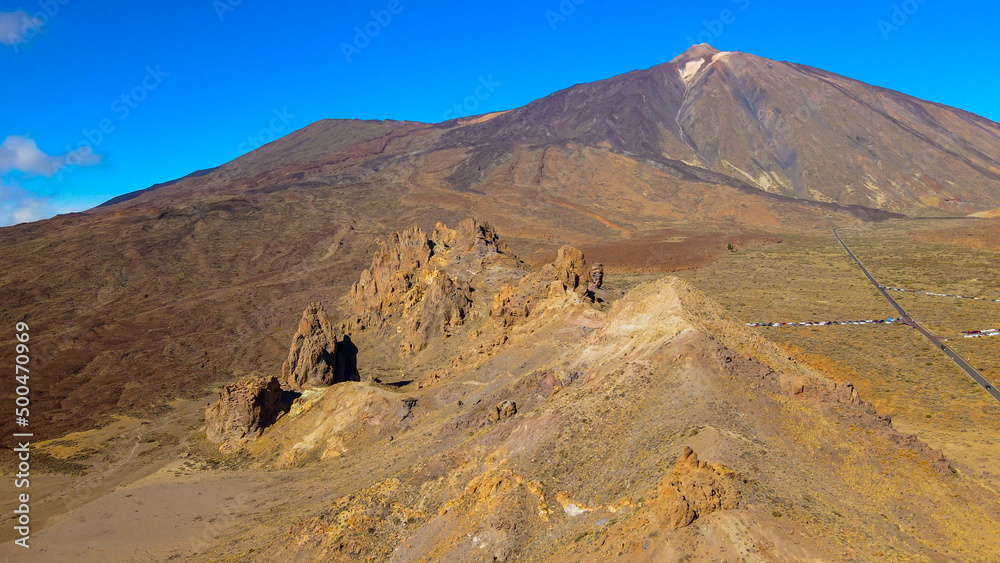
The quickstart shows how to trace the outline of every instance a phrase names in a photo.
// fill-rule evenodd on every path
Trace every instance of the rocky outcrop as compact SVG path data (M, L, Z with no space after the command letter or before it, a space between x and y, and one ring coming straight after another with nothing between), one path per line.
M506 247L500 240L494 228L486 223L482 223L474 219L467 219L459 223L454 231L438 221L435 227L431 240L436 254L440 255L445 250L452 250L461 258L481 263L492 255L506 253Z
M571 246L564 246L558 250L556 261L543 267L540 271L521 278L517 284L504 285L493 297L490 316L501 328L507 328L530 316L540 302L547 298L569 295L576 299L591 301L592 296L589 287L591 277L583 252Z
M488 419L492 422L502 422L517 414L517 407L516 402L509 400L504 400L497 404L489 413Z
M205 408L206 437L213 443L221 443L220 452L229 453L256 439L267 426L274 422L278 415L289 407L284 401L280 383L275 376L269 379L262 377L244 380L224 387L219 393L219 400Z
M852 383L849 382L845 383L833 383L833 393L834 397L838 402L859 405L863 403L857 390Z
M603 264L597 263L592 266L590 274L590 281L591 287L597 289L601 289L603 284L604 270Z
M355 316L350 326L359 330L383 328L392 322L401 321L402 350L410 354L426 348L434 336L447 336L464 324L471 314L473 303L469 280L506 251L493 227L468 218L452 229L439 222L430 236L416 226L394 234L376 253L369 268L363 271L359 280L352 288L349 297L351 309Z
M310 303L303 313L291 345L288 356L282 367L282 382L291 389L299 390L315 385L328 385L350 379L344 356L338 358L338 341L336 329L320 304Z
M658 497L655 502L655 509L664 527L677 528L688 526L698 518L719 510L735 508L739 506L740 494L735 485L735 473L721 464L709 464L700 460L690 447L685 447L675 464L671 474L662 480L657 489Z
M471 290L467 283L459 282L440 271L436 270L427 273L423 295L414 310L414 319L404 331L404 345L408 351L415 352L426 348L431 337L437 335L447 336L464 323L472 307Z
M556 280L562 282L566 290L575 292L579 297L585 297L589 291L590 273L583 252L569 245L561 247L558 251L556 260L552 265L556 272Z
M521 286L504 285L493 298L490 315L493 320L503 329L513 325L520 319L527 318L531 312L535 292L525 288Z
M351 286L350 299L353 311L358 317L357 323L361 329L371 326L381 326L393 307L398 304L404 304L404 297L411 292L417 280L417 273L426 266L433 252L430 240L422 230L417 227L411 227L402 231L393 233L382 247L376 251L370 266L362 272L359 281Z
M603 280L603 268L591 269L580 250L570 246L559 248L555 261L532 274L516 257L509 255L495 230L487 224L468 218L453 229L439 222L430 235L416 227L394 233L376 253L370 265L352 287L348 300L354 318L344 325L345 332L371 330L385 337L390 346L397 343L405 356L427 349L435 339L455 334L475 313L477 307L488 307L491 319L503 331L531 315L535 307L551 298L573 302L592 301L591 281L596 274L597 284ZM505 335L499 334L494 343L502 341Z

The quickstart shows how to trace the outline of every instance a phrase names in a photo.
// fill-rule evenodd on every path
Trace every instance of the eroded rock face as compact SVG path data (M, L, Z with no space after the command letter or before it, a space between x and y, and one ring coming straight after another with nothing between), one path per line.
M599 289L603 286L604 269L603 264L597 263L592 266L590 274L590 282L592 288Z
M492 226L468 218L453 229L438 222L430 237L416 226L394 234L378 252L351 291L348 304L354 318L343 326L346 333L356 330L374 330L398 345L405 356L427 349L438 338L456 334L480 308L488 307L491 320L504 331L526 318L543 302L553 298L552 303L593 301L590 285L592 273L581 251L571 246L560 247L554 262L533 273L521 262L509 254Z
M455 329L464 323L473 304L471 297L471 288L465 283L459 282L440 271L435 270L427 273L423 297L415 309L414 320L406 334L405 345L413 352L426 348L430 337L436 335L449 335Z
M557 281L561 281L567 290L573 291L580 297L586 296L589 290L590 272L582 251L568 245L560 248L553 266L557 273Z
M338 341L336 329L320 304L312 303L304 311L293 339L288 356L282 367L282 382L291 389L299 390L315 385L328 385L349 379L343 359L338 363Z
M358 329L380 329L393 320L405 319L402 346L404 352L418 352L426 348L432 336L448 336L470 316L473 303L468 279L505 250L492 226L468 218L452 229L439 222L430 237L416 226L393 234L382 248L376 252L371 265L351 289L350 305L355 317L351 326Z
M741 495L735 485L735 473L721 464L710 464L700 461L691 448L685 446L670 475L662 480L658 487L658 497L656 501L656 510L659 514L662 526L673 528L681 528L689 525L698 518L719 510L738 508Z
M500 327L505 328L513 325L520 319L526 318L531 314L532 302L535 297L532 293L521 286L504 285L493 298L490 316Z
M358 282L352 286L350 297L354 313L359 316L363 328L367 326L378 325L393 306L403 301L403 297L412 290L416 282L417 272L426 266L433 253L431 241L422 230L415 226L392 234L383 246L375 253L370 267L363 271Z
M483 260L494 254L504 253L506 249L495 230L492 226L473 219L465 219L454 229L450 229L442 223L437 223L431 238L436 254L441 254L442 250L450 249L471 260Z
M558 250L556 261L543 267L539 272L521 278L516 285L505 285L494 295L490 315L493 320L502 328L507 328L530 316L540 302L549 297L557 297L569 293L580 299L589 301L592 297L589 290L590 273L582 251L570 246L564 246Z
M279 413L287 409L287 405L282 401L283 396L280 383L275 377L270 378L259 377L244 380L224 387L219 393L219 400L207 407L205 418L207 439L215 443L221 443L220 451L227 453L237 450L248 442L255 440L267 426L274 422Z

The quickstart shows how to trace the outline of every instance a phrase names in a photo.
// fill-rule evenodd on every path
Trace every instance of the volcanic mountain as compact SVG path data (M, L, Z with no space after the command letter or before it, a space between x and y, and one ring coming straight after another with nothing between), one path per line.
M703 43L665 64L592 83L573 86L514 110L442 123L424 130L419 124L379 123L360 131L357 124L334 122L304 130L252 155L254 166L240 159L242 175L273 170L276 163L332 163L328 157L338 153L346 157L406 155L455 151L463 157L449 159L445 185L457 191L491 193L521 183L518 173L538 176L536 184L546 181L546 166L558 168L558 160L588 150L623 156L640 164L666 171L678 179L749 188L800 199L923 215L936 208L954 212L948 201L963 201L974 211L995 207L1000 195L1000 125L979 116L793 63L774 61L739 52L721 52ZM414 151L416 137L426 137L425 151ZM523 152L535 156L527 170Z
M602 148L652 166L671 169L678 177L744 186L704 172L709 171L743 181L756 189L801 199L863 206L906 213L927 213L929 208L947 208L945 201L961 199L979 210L997 199L1000 185L1000 125L981 117L801 65L770 60L738 52L720 52L706 45L698 45L666 64L590 84L575 86L494 118L449 131L443 140L447 146L471 147L471 157L452 177L457 188L474 189L518 146L580 144L587 147Z
M50 382L35 397L48 435L89 427L112 411L138 412L169 396L185 396L259 368L277 368L289 321L305 303L346 287L370 259L375 242L414 223L428 230L439 220L453 223L470 216L487 217L524 261L538 266L564 242L576 245L611 271L674 270L706 264L727 247L776 241L787 230L884 219L909 214L946 215L984 211L1000 207L1000 126L981 117L799 65L698 45L668 63L589 84L574 86L513 110L434 124L393 121L328 120L317 122L221 166L118 198L90 211L3 229L2 319L30 321Z

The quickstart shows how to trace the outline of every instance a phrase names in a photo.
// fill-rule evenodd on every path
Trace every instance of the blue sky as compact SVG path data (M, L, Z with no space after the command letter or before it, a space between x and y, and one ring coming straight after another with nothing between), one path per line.
M471 2L388 0L347 2L235 0L183 0L171 3L123 1L33 0L0 4L0 226L89 208L112 197L229 161L258 145L324 118L404 119L437 122L464 112L479 113L516 107L560 89L668 61L695 42L807 64L1000 120L1000 66L995 59L999 34L994 31L1000 10L996 3L931 0L820 2L745 0L617 3L606 0Z

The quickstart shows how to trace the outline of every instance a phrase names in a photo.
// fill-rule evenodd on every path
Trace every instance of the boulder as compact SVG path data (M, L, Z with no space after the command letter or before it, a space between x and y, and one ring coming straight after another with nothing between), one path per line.
M205 409L206 437L213 443L221 443L220 451L224 453L235 451L247 443L256 439L266 427L273 423L279 414L287 409L288 405L284 402L280 382L274 377L269 378L259 377L244 380L224 387L219 393L219 399Z
M859 405L863 402L860 398L859 393L852 383L848 382L838 384L834 382L834 396L837 401L843 403Z

